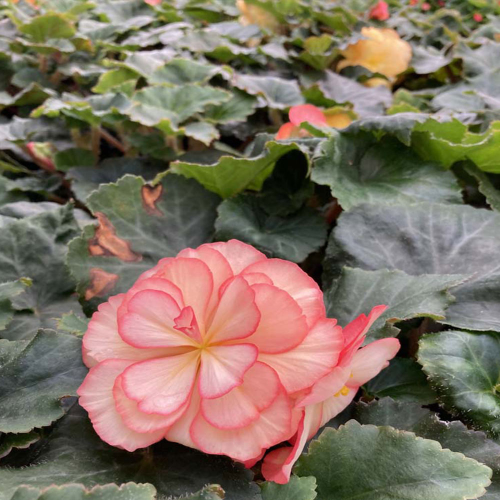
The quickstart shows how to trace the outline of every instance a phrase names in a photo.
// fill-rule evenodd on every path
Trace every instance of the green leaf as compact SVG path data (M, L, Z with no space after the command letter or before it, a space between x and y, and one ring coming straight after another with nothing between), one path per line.
M500 397L498 392L500 388L498 384L500 369L500 340L497 334L487 333L476 334L458 331L447 331L441 333L427 335L420 340L420 348L418 354L418 359L448 411L461 416L478 428L496 435L500 434Z
M209 121L220 124L238 121L243 121L255 111L257 99L254 97L242 92L235 90L231 99L219 105L210 105L205 109L204 117Z
M83 335L86 331L88 327L89 319L76 314L72 312L70 313L64 313L57 323L57 327L59 331L65 332L78 335Z
M22 33L31 37L34 42L41 43L45 42L50 39L65 39L73 37L75 33L75 29L68 17L60 13L48 12L48 13L34 17L30 22L20 25L18 29Z
M500 173L500 164L497 153L500 146L500 122L493 122L487 130L482 133L469 132L466 125L455 119L451 122L439 122L432 120L416 125L412 137L412 146L422 158L440 163L447 168L451 167L457 161L469 159L480 169L487 172Z
M264 482L261 486L262 496L263 500L313 500L317 498L316 487L316 477L303 477L291 476L290 480L287 484L282 485L272 482Z
M428 317L438 320L444 320L447 308L454 302L454 298L447 290L464 282L468 275L426 275L416 276L408 275L401 271L382 269L374 271L344 267L338 280L330 287L325 289L325 302L328 316L337 319L342 326L346 325L360 314L368 314L373 307L383 304L389 307L374 323L367 335L368 342L381 338L398 336L400 330L393 325L400 321L421 317Z
M241 195L235 198L224 201L218 208L218 217L216 221L216 239L221 240L239 239L258 248L270 256L289 260L295 262L301 262L312 252L319 249L325 242L327 234L326 222L319 214L309 207L305 207L293 214L283 217L267 214L260 205L258 199L251 195Z
M95 433L87 416L83 409L75 405L65 417L59 421L54 431L45 441L44 446L33 455L34 462L6 467L0 467L0 500L11 500L12 494L20 485L36 488L45 488L55 485L64 485L70 483L80 483L87 488L112 483L119 485L130 482L153 484L158 492L158 499L161 500L197 492L208 484L219 483L229 500L260 500L259 487L252 480L253 474L241 464L236 464L226 457L210 455L165 440L147 449L132 453L107 445ZM215 500L221 495L217 493L221 489L209 486L198 498L196 494L192 500Z
M355 415L361 424L388 425L403 430L414 432L417 436L438 441L443 447L455 452L462 453L466 456L484 464L493 469L492 485L488 488L486 494L480 499L489 500L496 500L500 491L500 445L486 437L485 433L470 430L460 421L445 422L440 420L436 414L427 409L420 407L419 404L398 401L394 401L390 398L385 398L379 401L374 401L368 404L362 403L356 404Z
M221 72L221 67L208 64L204 64L188 59L176 58L168 62L163 66L154 71L148 79L151 84L161 84L166 83L176 85L183 85L195 83L205 83L215 75Z
M271 173L277 160L291 151L300 150L300 146L294 142L286 144L281 142L270 141L265 144L265 149L257 155L244 158L239 158L228 156L222 156L215 164L209 165L198 163L190 163L178 161L171 164L171 171L182 175L188 178L194 178L207 189L225 198L231 197L246 189L255 189L260 190L262 183ZM256 188L250 185L258 180Z
M75 337L48 330L40 330L30 342L14 357L0 368L0 432L26 433L34 428L46 426L65 415L60 401L63 397L76 396L76 391L87 372L87 368L83 365L81 351L81 340ZM1 344L0 349L6 349L5 345Z
M389 366L366 384L365 389L368 394L380 398L388 396L398 401L411 402L417 402L421 404L431 404L436 402L436 394L429 385L425 375L418 364L411 359L396 357L390 362Z
M63 172L67 172L70 168L77 167L91 167L95 165L96 159L93 153L89 150L77 148L70 148L65 150L57 152L54 156L54 162L56 169Z
M465 283L456 287L453 291L456 301L447 308L445 323L453 326L480 331L494 330L500 332L500 269L497 264L500 257L500 215L491 211L467 206L422 203L405 206L361 205L341 215L331 237L326 260L327 275L338 275L343 264L368 270L387 269L399 269L411 275L432 274L453 274L458 272L473 275Z
M487 174L481 171L473 165L469 164L464 167L467 172L474 177L475 177L478 182L478 188L481 193L485 196L486 200L492 209L500 212L500 191L494 187Z
M250 94L258 97L260 106L267 106L272 109L284 109L291 106L302 104L304 100L302 96L297 82L269 76L236 75L232 83L236 87Z
M171 134L177 130L180 124L197 113L203 112L208 105L216 105L229 100L231 96L229 92L213 87L191 84L182 86L170 87L162 86L148 87L135 93L132 97L133 105L126 113L132 121L148 126L153 126L158 128L166 134Z
M361 117L364 117L376 114L382 114L385 107L389 107L392 101L392 96L390 90L383 86L371 88L365 86L351 79L326 70L322 79L318 81L318 86L325 98L331 100L330 106L337 104L339 105L351 103L355 112Z
M436 72L441 68L448 65L453 59L450 55L446 55L445 51L441 51L432 46L416 45L416 44L412 46L413 57L411 63L411 65L417 74L428 74Z
M97 83L91 90L95 93L104 94L111 91L122 92L129 95L134 90L138 77L137 73L127 68L117 68L102 74ZM124 91L125 88L128 91Z
M323 144L320 155L316 159L311 179L318 184L330 186L333 196L337 198L341 206L346 210L363 203L405 204L421 201L430 201L448 203L462 203L461 191L454 175L435 163L425 162L397 140L387 137L378 142L371 134L352 136L340 133L336 133Z
M23 449L27 448L40 439L40 435L36 432L28 432L30 433L12 434L3 434L0 438L0 459L6 456L14 449Z
M34 283L22 294L16 297L13 302L14 308L18 311L6 330L2 332L2 336L14 340L31 338L41 328L56 328L55 318L70 310L78 311L80 307L76 298L72 296L74 289L74 283L64 265L68 242L80 232L73 215L72 206L67 206L45 211L23 219L12 219L3 225L0 235L0 274L4 280L17 280L27 275Z
M95 297L104 298L128 290L141 273L151 268L163 257L172 257L186 247L196 247L211 240L219 197L207 191L196 182L170 173L163 177L160 183L151 188L141 177L127 175L114 184L103 185L88 197L87 204L94 214L101 214L101 232L90 226L86 227L81 237L75 239L69 244L68 262L71 272L78 281L78 291L89 300Z
M318 485L318 496L323 500L352 500L360 498L368 500L428 500L432 499L449 500L475 499L482 495L490 483L491 469L471 459L442 448L438 442L420 438L411 433L396 430L390 427L363 426L353 420L336 430L327 428L317 440L310 444L308 453L300 458L295 468L296 473L302 476L315 475Z
M12 298L17 296L25 291L26 287L30 287L32 283L30 279L26 278L22 278L16 281L0 283L0 330L4 330L14 316L15 311L12 304Z
M33 488L26 486L20 486L9 499L12 500L113 500L156 500L156 490L153 485L145 484L126 483L119 487L114 484L110 484L103 486L97 486L89 490L85 489L82 485L77 484L61 486L53 486L43 490Z

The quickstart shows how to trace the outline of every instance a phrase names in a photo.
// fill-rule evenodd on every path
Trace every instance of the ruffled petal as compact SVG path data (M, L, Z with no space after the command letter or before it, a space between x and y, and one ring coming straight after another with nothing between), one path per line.
M362 314L345 326L343 330L346 345L350 344L358 338L366 335L372 325L388 307L385 305L380 305L373 308L368 315Z
M131 452L159 441L163 438L165 431L162 429L151 432L138 433L126 426L116 408L113 396L113 388L116 378L130 365L132 361L113 359L105 361L91 368L87 376L77 392L80 397L79 403L87 412L96 432L102 440L113 446L117 446Z
M182 416L182 418L178 420L166 431L165 438L169 441L178 443L191 448L197 448L191 437L190 428L194 419L197 415L199 413L201 400L197 386L195 385L193 389L190 401L187 410Z
M322 408L322 414L321 421L319 427L324 425L343 411L352 401L357 393L357 389L353 389L355 390L350 390L346 395L340 394L336 395L329 398L320 404Z
M279 353L287 351L299 345L305 338L308 333L307 321L300 307L288 293L274 286L265 284L257 284L252 286L255 293L255 302L261 315L260 321L256 330L248 340L256 345L261 353Z
M325 308L323 300L323 295L317 283L295 264L291 262L279 259L267 259L254 263L243 270L242 274L253 273L262 273L268 276L273 282L275 286L289 293L301 308L303 313L306 317L308 326L311 327L321 317L326 317Z
M314 405L306 408L298 428L294 446L292 447L283 447L273 451L266 455L261 470L263 475L266 480L275 482L279 484L286 484L290 478L292 468L302 453L308 439L316 433L320 426L322 411L321 405Z
M141 411L138 408L137 402L128 398L122 388L122 377L121 375L116 378L113 390L113 396L117 410L126 426L134 431L142 433L160 430L164 433L166 429L178 420L187 409L189 401L172 414L166 416L157 414L148 414Z
M324 318L318 321L300 345L286 352L278 354L259 354L259 360L267 364L276 370L282 383L288 392L291 393L308 388L333 369L337 362L343 345L342 329L336 325L336 320Z
M132 365L123 372L122 387L127 397L138 402L138 409L146 413L153 413L163 415L170 415L186 404L190 397L197 373L199 362L199 351L192 351L184 354L145 361Z
M259 418L260 412L269 407L280 393L281 387L278 375L273 369L262 363L257 362L246 373L242 384L220 398L212 399L203 399L201 405L201 413L207 422L220 429L234 429L246 426Z
M213 454L226 455L236 460L244 462L253 459L261 453L263 449L268 448L288 438L291 431L291 407L289 399L283 389L273 403L261 413L259 419L244 427L232 430L224 429L219 429L209 424L200 413L195 418L190 430L193 441L202 452Z
M396 355L400 348L400 341L394 338L388 338L379 340L373 342L361 349L354 355L350 368L352 372L352 376L348 381L346 385L349 387L359 387L367 382L377 375L381 370L388 366L390 360Z
M199 389L201 397L210 399L217 398L222 396L243 383L243 378L245 374L254 364L258 355L258 350L253 344L239 344L237 345L223 345L213 346L202 351L201 360L201 367L199 379Z
M225 282L234 276L230 265L225 257L210 244L205 244L195 249L190 248L182 250L178 255L178 257L199 259L205 263L211 271L213 278L213 291L208 305L207 312L209 318L213 313L219 301L219 291L223 283Z
M182 291L184 302L184 306L191 306L195 314L198 325L203 336L204 335L207 316L207 311L214 286L214 282L212 274L208 266L202 260L191 258L175 258L162 267L155 277L165 279L171 282Z
M221 253L225 257L232 269L234 275L240 274L242 270L254 263L260 261L267 260L267 258L264 254L257 250L252 246L237 240L230 240L227 242L217 242L206 245Z
M117 312L124 299L124 294L108 298L110 299L98 307L98 311L94 313L87 330L83 338L83 356L85 364L90 368L98 363L107 359L127 359L137 361L158 356L158 349L138 349L125 342L118 333Z
M237 276L228 283L223 292L208 331L207 338L212 343L246 338L254 333L261 319L261 315L255 301L255 292L242 277Z
M175 300L169 295L161 291L155 290L143 290L134 295L127 305L127 313L122 316L119 321L119 333L126 342L140 348L176 347L195 346L196 342L187 335L175 328L177 319L180 315L181 311Z
M304 122L305 122L317 125L328 125L324 114L322 110L313 105L309 104L305 104L291 107L289 114L289 118L291 123L296 126L300 126Z

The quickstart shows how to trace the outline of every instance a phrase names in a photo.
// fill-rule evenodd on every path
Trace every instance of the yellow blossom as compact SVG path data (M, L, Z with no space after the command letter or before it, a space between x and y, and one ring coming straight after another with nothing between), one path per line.
M376 73L380 73L390 79L394 79L399 74L405 71L409 66L412 56L412 50L410 44L401 39L396 31L388 28L382 29L371 27L363 27L360 33L366 38L360 40L355 43L350 45L340 53L346 58L338 64L338 71L348 66L362 66ZM376 85L383 83L377 80Z

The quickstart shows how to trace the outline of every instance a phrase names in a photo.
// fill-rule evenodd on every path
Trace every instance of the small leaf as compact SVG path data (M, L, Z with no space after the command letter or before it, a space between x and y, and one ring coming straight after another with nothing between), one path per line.
M490 333L476 334L458 331L447 331L440 333L427 335L421 339L418 355L418 361L436 389L440 398L448 411L460 415L478 428L500 436L500 401L498 381L500 370L500 340L497 335Z
M50 39L63 38L61 39L71 38L75 33L75 28L68 18L68 17L60 13L51 12L34 17L30 22L23 24L18 28L20 32L30 36L34 42L42 43Z
M86 331L88 327L89 319L76 314L72 312L70 313L66 313L58 320L57 325L58 330L69 333L79 335L83 335Z
M48 330L40 330L28 344L23 343L23 349L0 368L0 432L26 433L34 428L47 426L64 415L60 401L63 397L76 396L76 391L87 372L87 368L83 365L81 353L81 340L75 337ZM2 343L0 347L0 352L10 347Z
M236 198L224 201L218 208L218 217L216 221L216 239L226 241L232 239L238 239L255 246L270 256L289 260L295 262L301 262L312 252L319 249L325 242L327 234L327 227L323 218L311 208L305 207L293 214L283 217L268 214L261 208L257 199L251 195L241 195Z
M413 433L398 431L390 427L363 426L353 420L336 430L327 428L317 440L310 444L308 453L300 458L294 470L300 476L314 475L317 480L318 496L323 500L350 500L356 498L371 500L427 500L431 499L450 500L475 499L485 493L485 487L490 484L491 469L471 459L466 458L461 454L442 449L438 442L416 437Z
M27 278L22 278L16 281L0 283L0 330L4 330L14 316L15 311L12 304L12 298L17 296L23 292L32 284L31 280Z
M291 476L290 480L287 484L283 485L272 482L264 482L261 486L262 496L263 500L313 500L317 498L316 487L316 477L303 477Z
M168 62L163 66L154 71L148 79L151 84L161 84L166 83L176 85L184 85L192 83L205 83L213 76L222 70L219 66L204 64L188 59L176 58Z
M0 438L0 459L6 456L14 449L23 449L27 448L40 439L40 435L36 432L28 432L30 433L12 434L3 434Z
M478 188L481 193L485 196L486 200L492 209L500 212L500 191L494 187L487 174L481 171L473 165L470 164L465 166L465 170L477 180L479 185Z

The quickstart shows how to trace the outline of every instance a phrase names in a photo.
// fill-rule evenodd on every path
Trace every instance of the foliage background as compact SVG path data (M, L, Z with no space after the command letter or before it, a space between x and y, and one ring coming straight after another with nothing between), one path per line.
M369 18L372 1L246 0L244 19L233 0L182 0L145 3L141 0L0 0L0 489L0 500L153 500L188 495L192 499L270 500L445 499L500 498L500 156L500 7L494 0L389 1L391 17L383 23ZM323 287L328 313L343 325L381 302L390 307L371 329L368 340L399 335L403 349L384 372L364 387L356 401L325 430L298 463L288 486L262 483L258 465L251 472L223 457L212 457L166 442L132 454L109 447L99 440L73 397L86 372L81 360L81 338L92 311L109 296L123 291L159 259L205 242L238 238L273 256L299 263ZM413 47L410 67L387 85L366 87L367 80L386 77L360 66L338 68L345 47L361 39L362 26L392 27ZM310 136L276 142L275 134L291 106L308 102L351 121L345 129L307 127Z

